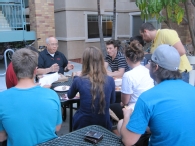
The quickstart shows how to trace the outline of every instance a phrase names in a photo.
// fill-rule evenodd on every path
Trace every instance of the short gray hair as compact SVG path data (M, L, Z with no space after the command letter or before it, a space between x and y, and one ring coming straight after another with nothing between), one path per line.
M49 41L51 37L47 37L49 38L46 38L46 44L49 44ZM54 38L58 41L57 38L53 37Z
M35 77L32 75L34 75L34 71L38 65L38 53L35 52L29 49L23 48L24 49L20 49L15 52L14 53L12 57L13 68L16 75L18 79L27 78L33 79L31 78Z

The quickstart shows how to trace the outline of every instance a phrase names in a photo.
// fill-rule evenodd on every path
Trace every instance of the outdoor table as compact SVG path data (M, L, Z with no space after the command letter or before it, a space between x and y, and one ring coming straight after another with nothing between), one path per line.
M70 111L69 116L69 132L73 131L72 130L72 125L73 109L73 104L76 103L77 103L77 107L80 103L80 98L66 99L62 98L64 99L60 98L60 96L61 96L67 93L67 91L59 91L61 92L55 91L57 93L60 99L61 104L63 108L63 117L66 117L66 106L69 106ZM63 82L53 83L51 89L54 89L55 87L65 85L63 86L67 85L65 86L71 86L73 81L73 80L71 77L67 80L69 81Z
M83 146L90 146L94 145L101 146L124 146L124 145L119 137L118 138L115 134L108 130L100 126L96 125L91 125L78 130L72 132L64 135L62 136L49 141L38 145L39 146L78 146L76 145ZM103 134L103 139L96 144L93 144L88 142L84 140L84 135L89 131L99 132Z

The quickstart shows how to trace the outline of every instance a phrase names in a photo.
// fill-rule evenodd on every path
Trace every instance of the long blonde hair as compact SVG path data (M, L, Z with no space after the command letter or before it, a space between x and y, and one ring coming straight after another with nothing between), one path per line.
M84 77L88 77L90 81L92 86L91 86L92 104L92 108L94 108L95 110L94 102L97 96L101 97L100 98L99 103L100 109L98 113L100 114L102 113L104 114L105 103L105 99L104 88L105 80L106 70L104 66L104 62L102 52L97 48L93 46L94 47L90 47L86 48L83 54L82 61L82 69L81 76Z

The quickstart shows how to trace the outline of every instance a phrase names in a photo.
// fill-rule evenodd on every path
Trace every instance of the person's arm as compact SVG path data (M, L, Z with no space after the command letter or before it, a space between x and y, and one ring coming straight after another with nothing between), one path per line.
M108 66L108 62L104 62L104 66L107 71Z
M74 69L74 65L72 63L71 65L69 61L67 65L64 69L64 71L67 72L70 70Z
M121 92L121 106L125 106L126 105L130 102L131 98L131 93L132 95L134 91L133 84L133 79L130 77L132 77L131 75L131 71L126 73L123 75L122 81Z
M41 52L39 55L38 60L38 68L36 74L39 75L46 74L52 72L58 72L59 70L59 65L56 63L55 63L49 67L47 68L46 69L45 62L47 60L44 59L44 55L41 54L45 52Z
M61 129L61 125L62 124L56 126L56 132L57 132Z
M130 118L132 111L131 109L127 109L123 108L123 111L124 117L120 132L122 139L123 143L127 146L131 146L135 144L139 139L141 135L139 134L137 134L128 130L126 127L127 124L130 120Z
M128 94L121 93L121 98L122 106L128 105L129 102L131 98L131 96L132 95Z
M57 116L55 117L57 117L55 131L59 131L61 127L62 121L62 117L61 104L58 96L57 93L54 92L54 95L51 96L56 96L56 101L58 105L58 106Z
M179 52L180 56L184 55L186 53L185 50L185 49L179 37L177 32L174 30L169 30L168 32L164 31L163 32L162 34L164 39L164 44L168 44L171 45Z
M0 142L2 142L6 140L7 139L7 135L5 131L0 131Z
M59 70L59 65L56 63L51 66L52 67L46 68L38 68L36 74L39 75L46 74L52 72L58 72Z
M125 71L125 68L119 68L119 70L118 71L110 72L112 71L107 71L107 73L108 75L113 77L120 78L122 77Z
M70 99L74 98L78 91L77 86L78 85L79 87L78 83L79 85L79 81L76 79L79 77L75 76L72 84L67 94L69 99Z
M185 55L183 54L187 54L186 53L185 49L182 43L181 42L181 41L178 42L173 45L174 49L175 47L178 52L179 52L180 56Z

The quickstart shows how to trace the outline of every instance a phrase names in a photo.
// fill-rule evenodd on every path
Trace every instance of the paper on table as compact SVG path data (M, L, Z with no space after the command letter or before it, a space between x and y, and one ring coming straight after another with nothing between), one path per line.
M54 82L58 80L58 74L56 71L56 73L44 75L43 77L39 79L40 86L49 85L50 85Z

